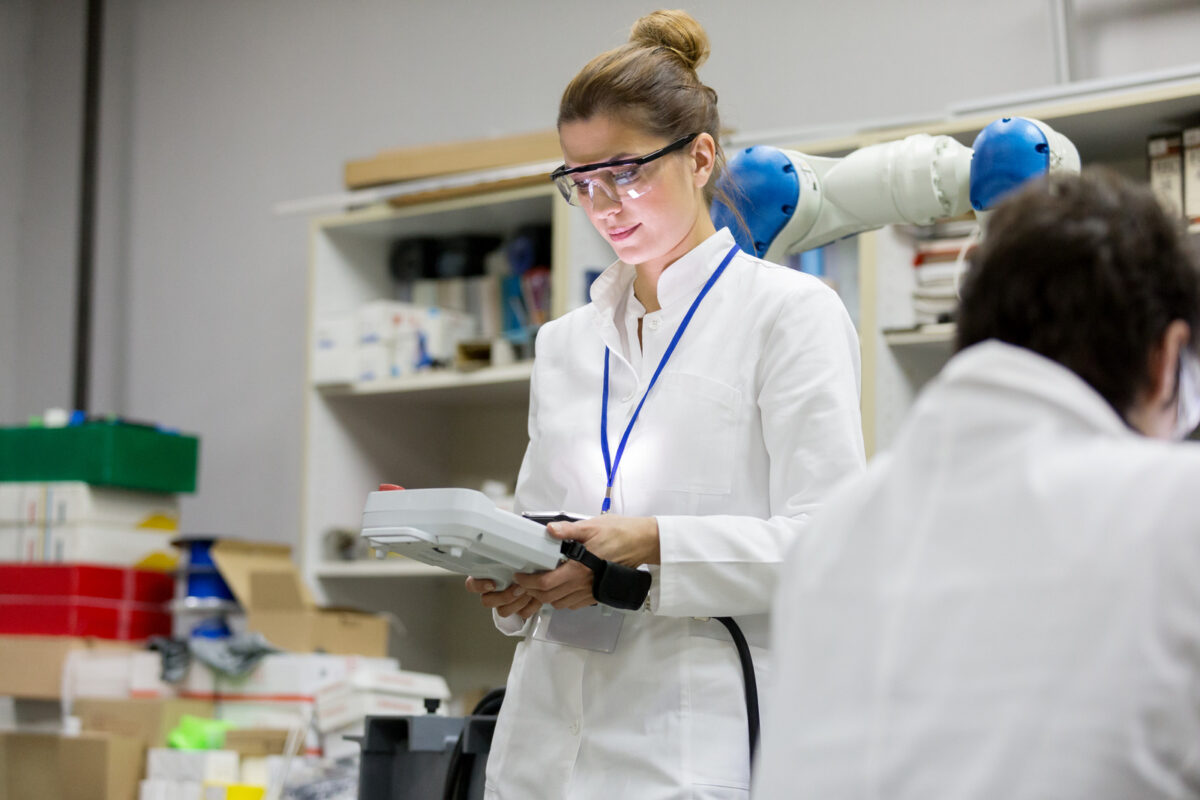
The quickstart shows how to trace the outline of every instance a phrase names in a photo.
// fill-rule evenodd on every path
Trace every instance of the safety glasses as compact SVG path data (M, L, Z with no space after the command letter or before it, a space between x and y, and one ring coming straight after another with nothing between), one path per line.
M592 205L595 191L599 188L612 201L618 203L643 196L652 188L645 166L660 158L684 148L697 137L699 133L693 133L649 154L640 157L583 165L571 168L559 167L550 176L569 205Z

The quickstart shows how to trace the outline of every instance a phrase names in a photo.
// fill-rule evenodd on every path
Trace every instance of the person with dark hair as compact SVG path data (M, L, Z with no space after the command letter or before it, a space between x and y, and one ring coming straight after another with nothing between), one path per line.
M865 466L858 398L858 338L840 298L817 279L740 252L729 229L716 230L709 213L716 180L723 168L715 92L700 81L695 70L709 53L708 37L691 15L663 10L638 19L628 43L595 57L572 79L561 99L558 128L565 164L553 174L565 202L578 206L619 257L591 286L592 302L540 328L532 380L528 446L516 487L518 511L580 511L596 517L550 525L554 537L576 540L601 559L647 570L652 580L644 609L627 613L596 605L592 572L574 560L540 575L520 575L502 592L487 580L467 580L506 634L520 636L487 765L487 797L515 800L542 798L747 798L749 790L748 705L738 651L718 617L734 617L760 674L767 666L767 612L785 552L836 482Z
M1149 191L1109 172L1087 170L1036 182L1006 199L992 217L965 284L958 324L958 351L918 401L890 451L876 457L865 475L838 490L790 556L774 614L775 681L768 696L755 798L774 798L1200 798L1200 446L1176 442L1200 423L1200 275L1194 253Z

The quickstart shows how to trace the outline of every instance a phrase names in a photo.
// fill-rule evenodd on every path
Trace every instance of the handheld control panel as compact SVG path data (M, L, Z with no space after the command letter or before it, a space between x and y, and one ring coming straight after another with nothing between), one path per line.
M553 569L562 562L561 543L548 535L543 524L497 508L482 492L459 488L393 490L389 488L369 493L363 516L361 534L382 557L389 551L455 572L494 581L497 590L508 588L515 572L533 573Z

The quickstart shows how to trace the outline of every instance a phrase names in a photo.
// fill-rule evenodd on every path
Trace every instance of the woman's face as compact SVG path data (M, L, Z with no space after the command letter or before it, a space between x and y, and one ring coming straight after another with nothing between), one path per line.
M581 204L596 229L612 246L618 257L626 263L662 269L706 239L713 230L703 192L711 171L711 137L704 134L685 148L657 159L642 167L647 190L638 197L614 200L598 187ZM588 119L565 123L559 129L561 147L567 167L640 157L672 144L609 116L596 116Z

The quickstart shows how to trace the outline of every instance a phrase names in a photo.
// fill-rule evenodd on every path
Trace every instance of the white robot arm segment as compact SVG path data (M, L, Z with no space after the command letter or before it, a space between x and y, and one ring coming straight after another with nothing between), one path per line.
M766 146L746 148L731 159L723 185L737 207L736 214L721 202L714 203L713 218L718 227L728 226L744 249L768 260L780 261L787 255L818 247L844 237L895 223L928 224L936 220L990 208L1004 194L1035 175L1062 170L1079 171L1079 158L1072 143L1043 123L1025 118L1005 118L990 125L976 138L974 151L948 136L913 135L905 139L868 146L840 158L816 157Z

